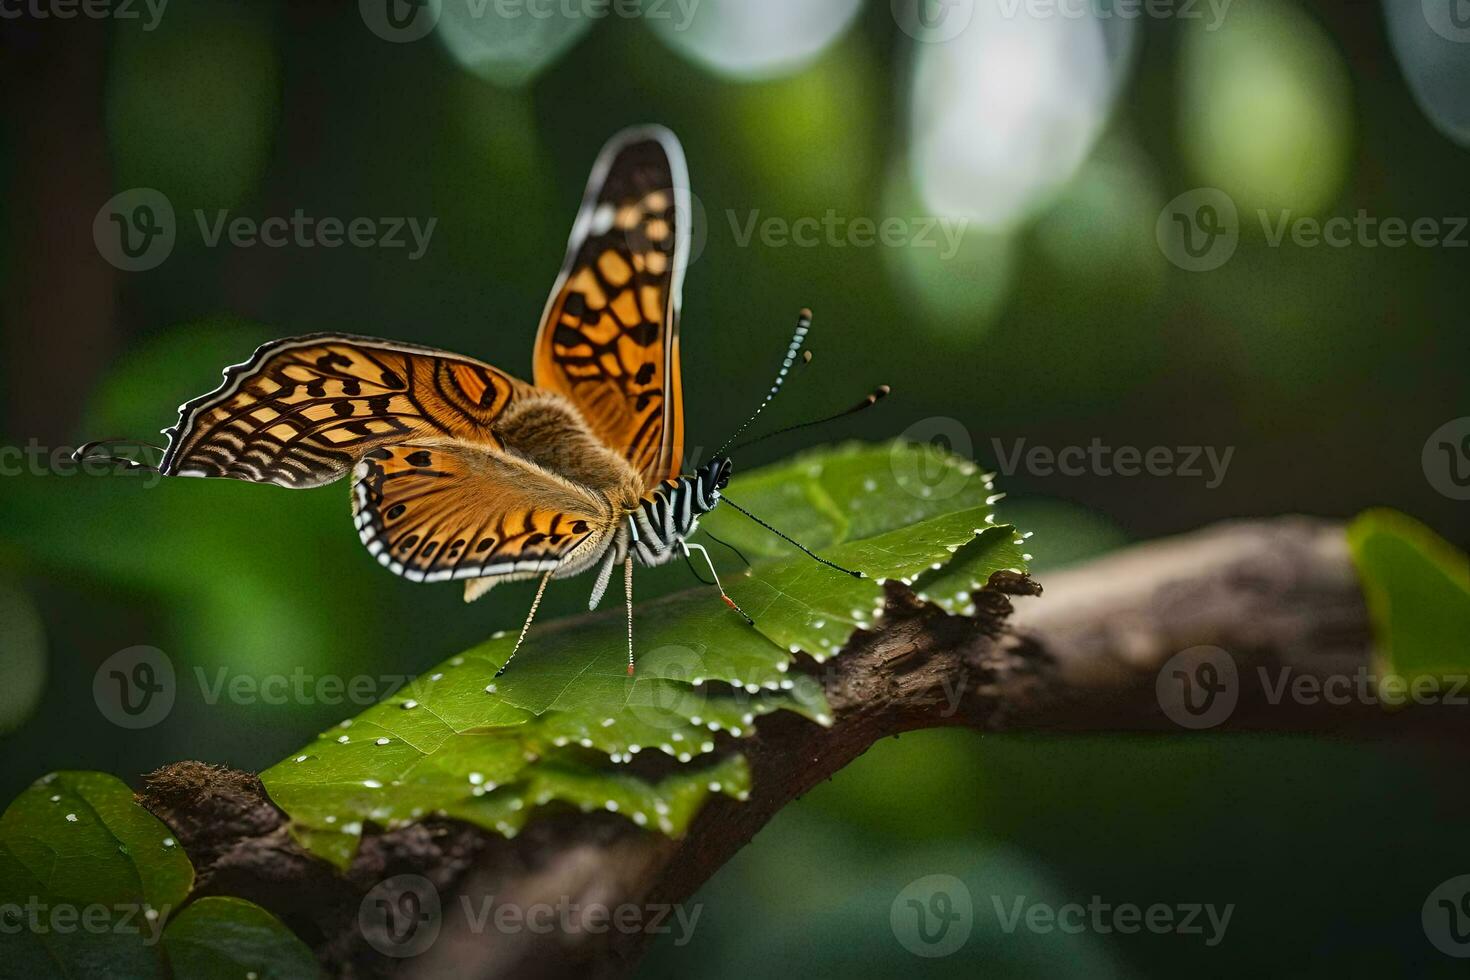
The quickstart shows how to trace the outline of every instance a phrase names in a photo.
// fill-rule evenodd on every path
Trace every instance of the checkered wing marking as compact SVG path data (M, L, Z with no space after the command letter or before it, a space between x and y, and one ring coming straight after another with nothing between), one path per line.
M386 444L433 438L497 447L491 426L513 399L528 394L531 387L489 365L443 351L363 337L321 334L274 341L259 348L248 362L227 368L220 389L181 405L179 423L166 431L170 444L159 469L169 475L231 478L298 488L318 486L339 479L370 451Z

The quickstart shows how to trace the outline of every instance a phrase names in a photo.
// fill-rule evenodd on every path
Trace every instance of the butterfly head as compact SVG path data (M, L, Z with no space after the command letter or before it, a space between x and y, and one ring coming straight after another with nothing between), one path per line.
M718 498L720 493L729 483L733 462L727 457L717 457L702 465L696 472L696 479L704 497L712 502Z

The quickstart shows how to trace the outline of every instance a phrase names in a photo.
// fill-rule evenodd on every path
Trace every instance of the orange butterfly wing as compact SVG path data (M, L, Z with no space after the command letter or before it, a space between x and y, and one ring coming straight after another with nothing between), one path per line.
M178 424L165 431L170 443L159 469L166 475L225 477L303 489L331 482L346 474L357 460L378 446L424 438L451 439L492 447L499 445L490 427L514 400L531 392L531 387L487 364L442 351L351 335L317 334L277 341L261 346L247 362L225 369L222 387L181 406Z
M648 487L680 474L683 445L683 414L678 345L678 328L683 275L688 261L691 213L688 176L683 153L676 136L659 126L626 130L608 141L594 166L570 239L564 265L544 311L536 343L533 372L537 386L561 393L574 403L598 438L629 461Z
M353 509L360 537L374 557L389 570L417 582L484 577L505 582L557 569L559 577L577 574L600 556L616 521L606 500L517 456L469 445L430 445L396 444L372 449L354 469Z

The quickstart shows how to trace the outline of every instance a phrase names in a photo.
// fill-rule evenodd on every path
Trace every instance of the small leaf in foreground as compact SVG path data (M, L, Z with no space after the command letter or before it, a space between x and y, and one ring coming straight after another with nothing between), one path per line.
M164 935L163 944L174 977L204 980L252 977L258 980L314 980L322 975L310 949L265 909L239 898L211 896L194 902L181 911L169 925Z
M1383 676L1397 676L1411 685L1417 678L1463 677L1470 673L1470 559L1416 520L1389 509L1379 509L1363 513L1348 527L1348 541L1362 583L1373 623L1377 657Z

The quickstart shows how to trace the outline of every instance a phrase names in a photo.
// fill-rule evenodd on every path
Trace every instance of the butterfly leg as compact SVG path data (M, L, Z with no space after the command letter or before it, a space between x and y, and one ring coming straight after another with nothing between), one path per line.
M681 541L680 543L687 560L693 550L698 550L704 558L714 580L714 584L719 591L721 597L726 604L744 618L749 625L754 626L754 620L730 598L723 588L707 550L702 545L689 543Z
M539 584L529 612L510 656L505 663L500 667L495 676L499 677L505 673L524 640L535 616L547 586L552 576L552 572L548 571L541 579Z
M627 619L628 660L627 675L632 676L635 670L633 639L633 557L630 552L625 558L624 566L625 595Z

